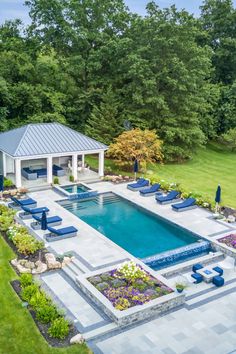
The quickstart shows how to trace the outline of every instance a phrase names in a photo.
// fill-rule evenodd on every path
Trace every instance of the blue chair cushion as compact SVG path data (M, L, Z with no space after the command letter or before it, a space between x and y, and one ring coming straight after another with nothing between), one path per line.
M194 264L192 268L192 270L195 274L197 271L198 270L199 270L203 268L203 266L199 263L195 264Z
M223 286L224 284L224 278L220 276L215 276L214 278L213 276L212 283L218 287Z
M195 279L195 282L193 283L199 283L203 281L203 279L202 275L197 273L193 273L192 275L191 273L191 277Z
M77 232L79 230L72 226L68 226L70 227L66 227L59 229L55 229L51 227L48 227L48 230L52 233L58 235L64 235Z
M217 274L218 272L220 276L223 275L223 269L218 266L214 267L213 270L217 272Z

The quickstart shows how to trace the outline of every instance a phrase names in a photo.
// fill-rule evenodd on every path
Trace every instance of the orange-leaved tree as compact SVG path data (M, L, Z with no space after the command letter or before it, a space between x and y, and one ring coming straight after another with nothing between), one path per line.
M155 130L147 130L149 129L142 130L137 128L127 131L125 131L115 139L114 138L115 142L111 144L108 151L107 156L113 158L117 163L119 165L123 167L132 166L135 159L137 159L142 168L146 170L147 163L162 162L163 156L161 151L162 141L158 137Z

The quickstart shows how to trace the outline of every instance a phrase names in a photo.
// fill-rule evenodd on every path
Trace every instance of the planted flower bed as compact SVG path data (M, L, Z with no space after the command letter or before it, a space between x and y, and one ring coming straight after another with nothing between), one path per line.
M236 249L236 234L232 234L228 235L222 238L218 239L219 242L222 243L226 244L229 248L230 247Z
M93 285L109 300L115 309L122 311L135 306L147 303L151 300L157 299L174 291L168 287L145 270L139 265L132 261L124 263L116 269L88 278L88 281Z

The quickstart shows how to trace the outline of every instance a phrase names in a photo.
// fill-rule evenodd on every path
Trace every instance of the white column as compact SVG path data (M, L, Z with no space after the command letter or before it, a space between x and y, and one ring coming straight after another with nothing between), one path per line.
M51 184L53 180L52 169L52 156L49 156L47 159L47 183L50 184Z
M6 162L6 156L4 152L2 153L3 163L3 174L5 178L7 175L7 171L6 167L7 169Z
M80 155L82 156L82 168L84 168L85 162L85 155L84 154Z
M77 172L78 166L78 156L79 155L76 154L72 155L72 177L73 175L75 182L77 179L77 178L78 174L77 176L78 170Z
M104 151L101 151L99 154L99 176L102 177L104 176Z
M22 184L21 183L21 160L19 159L15 159L15 184L17 188L21 188Z

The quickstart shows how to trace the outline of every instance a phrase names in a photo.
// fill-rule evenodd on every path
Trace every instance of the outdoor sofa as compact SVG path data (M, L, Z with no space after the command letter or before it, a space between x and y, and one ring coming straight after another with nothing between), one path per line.
M34 168L24 167L22 170L22 174L26 179L31 180L35 180L38 178L46 178L47 176L47 168ZM65 170L61 167L54 164L52 168L52 172L54 176L56 176L60 177L65 175Z
M59 177L63 176L65 175L65 171L62 167L55 165L53 165L53 175Z

